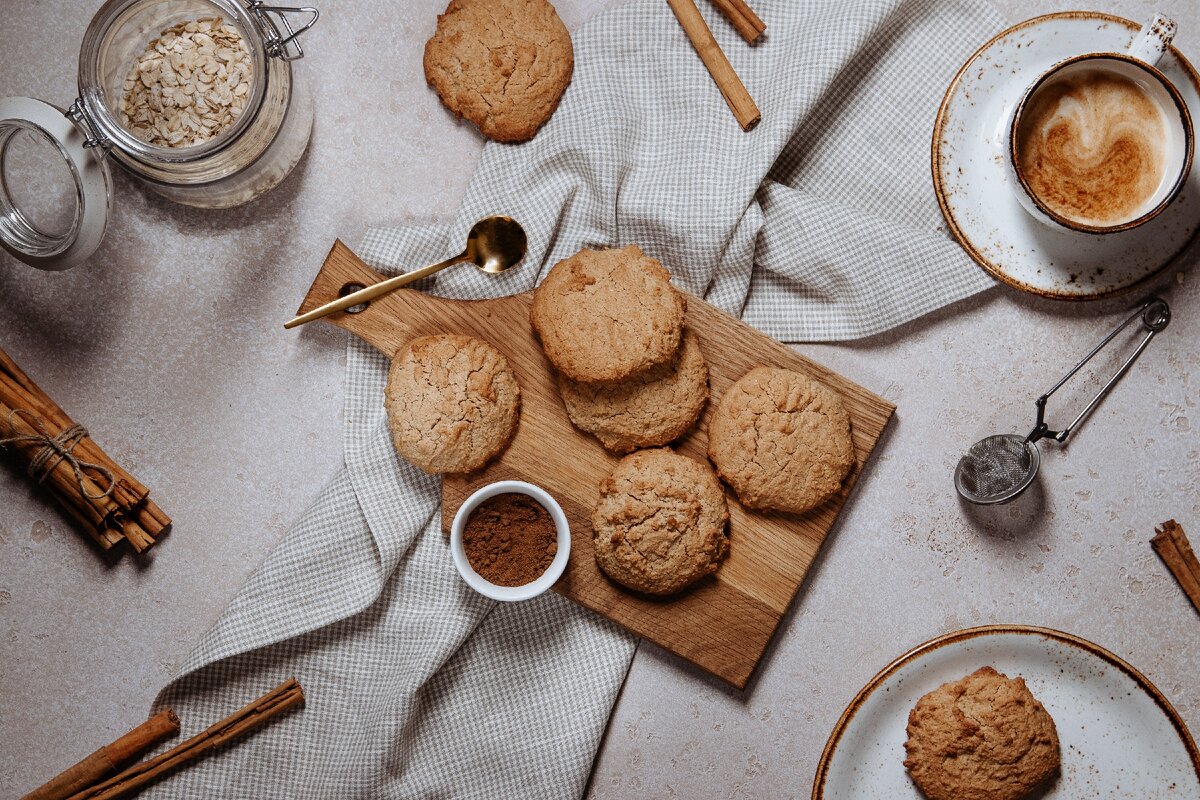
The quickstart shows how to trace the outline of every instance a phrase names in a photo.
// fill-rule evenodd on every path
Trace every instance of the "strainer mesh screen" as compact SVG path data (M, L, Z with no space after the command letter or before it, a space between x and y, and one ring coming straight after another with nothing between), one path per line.
M961 461L959 477L963 488L980 498L994 498L1011 492L1027 478L1031 465L1030 455L1024 437L1007 434L988 437L972 445Z

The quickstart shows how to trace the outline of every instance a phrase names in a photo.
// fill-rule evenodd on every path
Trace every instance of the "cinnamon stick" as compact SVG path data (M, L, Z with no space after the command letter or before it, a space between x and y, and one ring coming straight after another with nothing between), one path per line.
M173 711L165 709L113 742L97 750L87 757L38 788L25 795L21 800L63 800L115 774L158 744L178 734L180 721Z
M765 31L766 25L748 5L744 0L712 0L718 9L724 14L736 30L747 42L752 43Z
M109 471L113 475L112 489L105 503L98 505L90 498L84 497L80 482L49 481L51 491L67 511L68 515L87 531L101 548L106 550L123 538L139 553L148 549L171 524L170 518L148 497L150 491L107 455L89 435L76 441L72 454L81 461L91 463ZM31 414L55 435L74 426L75 422L0 348L0 421L10 419L9 415L15 408ZM23 450L27 460L42 448L35 443ZM99 521L93 519L95 508L100 508L105 516ZM74 470L67 463L65 475L74 476ZM0 437L10 426L0 424ZM94 486L86 491L96 493Z
M761 113L722 50L716 41L693 0L666 0L743 130L749 130L761 120Z
M131 795L166 774L222 746L293 708L304 704L303 689L295 679L291 678L260 698L245 706L224 719L165 753L134 765L103 782L72 795L68 800L113 800Z
M1161 524L1150 542L1198 612L1200 612L1200 564L1183 529L1175 520L1171 519Z

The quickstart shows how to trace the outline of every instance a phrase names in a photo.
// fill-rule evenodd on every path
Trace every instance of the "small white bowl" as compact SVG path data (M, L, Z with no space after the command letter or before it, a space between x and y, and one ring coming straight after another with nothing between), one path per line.
M555 499L540 487L521 481L500 481L482 487L473 493L459 508L452 522L450 538L451 553L456 568L467 584L481 594L495 600L509 602L531 599L547 591L563 575L569 558L571 541L568 521L561 507ZM557 539L557 552L549 567L541 576L531 583L513 587L496 585L479 575L470 565L463 546L463 534L466 522L473 511L485 500L504 493L518 493L531 497L547 509L556 527Z

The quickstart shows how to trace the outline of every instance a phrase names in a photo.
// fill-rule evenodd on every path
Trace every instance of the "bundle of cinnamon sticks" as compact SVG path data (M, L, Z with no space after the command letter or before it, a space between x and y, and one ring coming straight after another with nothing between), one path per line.
M20 800L115 800L130 796L165 775L246 734L287 711L304 705L303 687L291 677L266 694L170 750L141 762L128 765L157 745L179 732L179 720L170 709L165 709L111 744L102 748L25 796Z
M44 392L20 368L7 353L0 349L0 442L6 442L0 449L8 452L58 501L68 517L77 523L102 550L107 550L125 540L139 553L146 551L170 526L171 520L149 497L149 490L113 460Z

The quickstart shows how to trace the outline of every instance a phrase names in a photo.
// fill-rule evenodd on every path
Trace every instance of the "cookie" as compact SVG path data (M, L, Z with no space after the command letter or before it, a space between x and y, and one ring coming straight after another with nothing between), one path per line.
M476 124L487 138L502 142L528 141L554 112L573 74L573 50L570 35L552 5L544 0L451 0L444 13L439 15L435 33L426 45L423 62L426 78L449 111Z
M555 264L543 282L534 291L530 322L540 338L547 356L559 372L576 381L586 383L616 383L671 361L679 346L687 301L669 283L670 274L658 261L643 254L637 244L618 249L599 250L585 249Z
M822 504L839 490L855 461L848 413L837 394L800 373L779 368L756 367L734 383L719 401L708 428L708 453L721 477L735 490L740 501L750 508L802 513Z
M984 667L958 681L947 683L922 697L908 716L905 766L920 790L931 800L1022 800L1046 784L1058 771L1060 763L1059 742L1053 718L1029 691L1023 678L1008 678L989 667Z
M463 335L440 335L417 338L406 345L392 360L385 392L385 403L395 449L403 457L427 473L466 473L476 470L502 451L516 431L519 413L520 393L517 381L505 357L489 343Z
M596 436L607 449L619 453L626 453L640 448L661 446L680 437L696 423L708 399L708 369L702 354L698 337L686 329L679 350L669 363L615 384L590 384L574 381L559 373L558 384L568 415L575 426Z
M715 571L728 550L727 524L729 516L723 489L710 467L665 448L638 451L621 459L611 475L600 484L600 500L592 515L594 553L598 565L614 581L637 591L654 595L671 595Z

